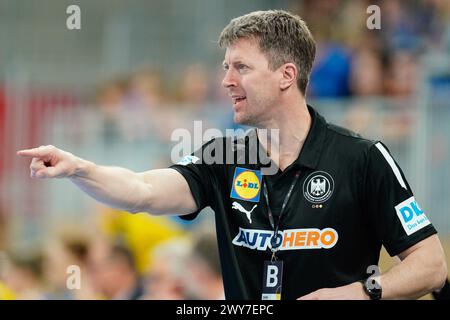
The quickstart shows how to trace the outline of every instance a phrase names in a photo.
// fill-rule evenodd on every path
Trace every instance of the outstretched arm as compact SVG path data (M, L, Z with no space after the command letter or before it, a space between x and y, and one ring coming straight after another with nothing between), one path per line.
M137 173L127 169L118 167L100 166L90 161L85 160L53 146L42 146L38 148L18 151L18 155L25 157L32 158L30 166L30 176L37 179L54 178L68 178L83 191L98 201L115 208L131 212L147 212L158 215L167 214L175 214L180 215L192 213L198 209L186 180L180 173L173 169L160 169Z

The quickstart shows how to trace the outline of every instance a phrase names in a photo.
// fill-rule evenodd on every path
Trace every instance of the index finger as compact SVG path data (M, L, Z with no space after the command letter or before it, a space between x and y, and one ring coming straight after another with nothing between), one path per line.
M48 150L44 148L34 148L30 149L19 150L16 155L27 157L43 157L47 155L49 151L50 150Z

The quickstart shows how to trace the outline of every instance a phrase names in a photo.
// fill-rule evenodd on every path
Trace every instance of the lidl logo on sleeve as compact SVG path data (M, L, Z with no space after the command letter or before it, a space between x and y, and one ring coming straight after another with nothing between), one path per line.
M244 168L236 167L232 184L232 188L230 196L231 198L253 202L259 202L260 196L261 185L262 177L261 172Z
M398 216L407 235L410 235L430 224L429 220L424 213L420 208L417 203L414 197L410 197L410 198L402 202L395 207L396 212Z

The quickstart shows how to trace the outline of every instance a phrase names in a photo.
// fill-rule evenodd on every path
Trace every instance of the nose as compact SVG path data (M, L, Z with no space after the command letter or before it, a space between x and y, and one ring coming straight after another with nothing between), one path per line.
M228 69L222 81L222 86L226 88L232 87L232 86L236 87L237 86L237 82L236 78L235 78L232 70L230 69Z

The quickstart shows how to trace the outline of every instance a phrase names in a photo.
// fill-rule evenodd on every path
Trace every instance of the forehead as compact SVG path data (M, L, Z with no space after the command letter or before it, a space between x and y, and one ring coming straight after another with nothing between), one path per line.
M254 62L267 62L267 59L263 52L260 50L259 45L256 39L248 38L242 38L235 41L227 47L225 54L225 58L224 63L232 63L235 61L248 61L250 60Z

